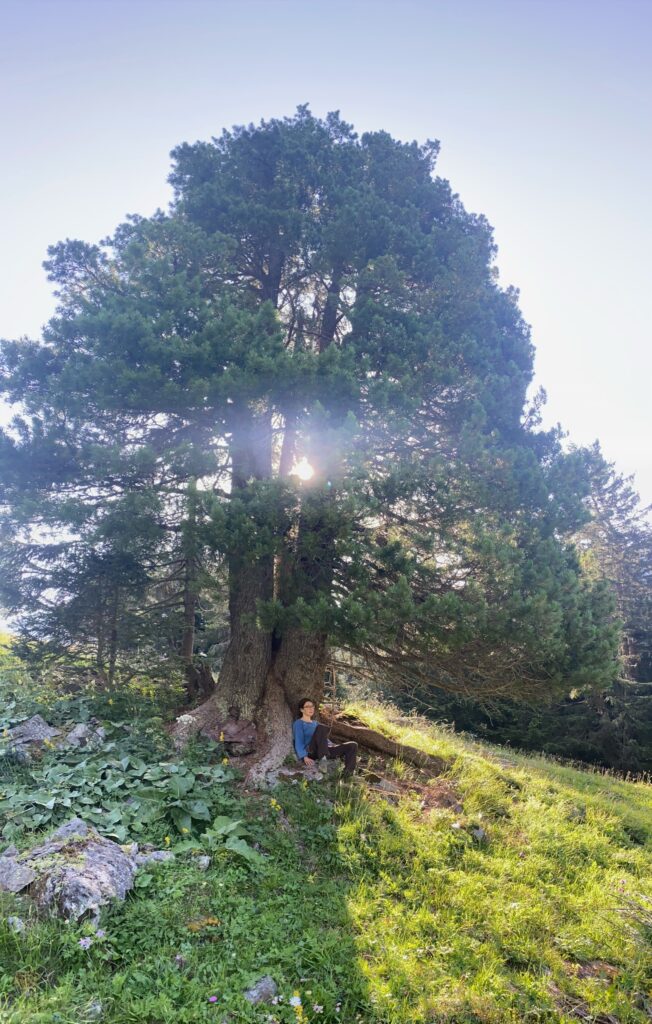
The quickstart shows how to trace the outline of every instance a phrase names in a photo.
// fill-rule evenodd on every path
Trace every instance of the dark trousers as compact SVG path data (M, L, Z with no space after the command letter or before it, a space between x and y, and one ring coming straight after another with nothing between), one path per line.
M344 775L351 775L355 769L358 744L353 740L336 745L328 746L328 729L323 724L318 724L308 747L308 756L318 759L324 757L331 759L340 758L344 760Z

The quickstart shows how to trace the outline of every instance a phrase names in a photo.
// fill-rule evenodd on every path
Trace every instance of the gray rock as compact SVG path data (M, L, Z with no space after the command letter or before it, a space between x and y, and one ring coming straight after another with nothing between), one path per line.
M175 855L172 851L164 850L155 850L147 853L136 853L133 859L138 867L152 862L167 862L175 859Z
M6 848L0 855L0 857L14 857L18 855L19 851L15 844L12 844Z
M39 714L19 724L8 731L7 740L7 750L17 763L27 764L32 760L35 751L39 753L45 741L52 741L61 735L61 730L49 726Z
M29 765L33 759L33 752L36 746L27 744L25 745L16 744L7 748L6 754L16 765Z
M66 841L72 837L86 837L90 830L88 825L80 817L76 817L60 826L49 836L46 846L56 842ZM37 847L30 851L30 856L34 856L41 847Z
M10 743L27 744L33 742L42 742L47 739L52 740L61 734L61 730L49 726L42 717L38 714L9 730L9 739Z
M10 916L7 918L7 922L10 927L15 933L19 933L24 931L26 927L25 923L20 917L14 916Z
M30 872L31 894L39 908L49 910L75 920L90 912L97 918L99 907L108 903L113 899L122 899L133 886L137 865L134 858L127 855L118 844L100 835L79 818L74 818L55 831L46 842L20 855L20 865Z
M255 985L244 993L244 998L253 1005L261 1003L269 1003L276 996L278 989L276 984L271 976L267 975L262 977Z
M195 865L202 871L207 871L211 864L211 857L207 855L202 855L195 858L194 861Z
M265 776L268 787L272 788L282 783L286 783L299 782L304 780L313 781L321 781L323 777L322 773L314 768L306 768L302 766L296 768L292 768L288 766L282 766L269 772Z
M476 828L472 829L472 834L478 841L482 841L487 838L487 834L485 830L481 827Z
M383 777L381 777L377 784L377 788L383 791L396 794L400 794L401 791L399 786L393 783L389 780Z
M21 864L11 857L2 857L0 860L0 891L4 891L16 893L24 889L34 881L36 877L36 873L28 866Z
M106 733L104 729L96 723L91 722L89 723L79 723L61 739L58 745L64 747L87 747L91 748L101 746L106 738Z

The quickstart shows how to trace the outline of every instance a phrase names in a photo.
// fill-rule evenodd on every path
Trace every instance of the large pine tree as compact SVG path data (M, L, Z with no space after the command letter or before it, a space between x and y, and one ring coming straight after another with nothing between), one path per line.
M287 751L291 710L304 693L319 698L330 649L351 650L368 670L411 679L436 675L440 685L465 692L528 693L610 672L615 636L603 590L584 581L566 537L581 524L588 481L583 453L563 457L557 434L537 431L524 411L534 352L513 291L498 287L491 230L484 217L469 214L434 169L438 145L401 144L382 131L359 136L334 113L321 120L301 106L294 117L226 131L208 144L181 145L173 154L174 200L167 214L131 219L101 246L69 241L52 247L48 268L61 302L41 341L3 344L3 391L26 410L0 451L19 484L4 490L10 525L21 502L22 540L38 520L38 507L77 504L99 523L124 496L148 495L162 533L177 530L186 541L186 630L201 589L200 548L226 570L230 639L215 695L193 714L192 728L205 724L234 702L260 722L271 761ZM24 467L36 469L26 486Z

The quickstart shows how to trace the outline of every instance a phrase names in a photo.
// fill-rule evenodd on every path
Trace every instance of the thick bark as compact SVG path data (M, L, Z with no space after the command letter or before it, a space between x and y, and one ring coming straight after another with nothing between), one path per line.
M274 659L273 671L288 704L296 717L299 701L308 697L317 705L322 698L324 690L324 681L327 658L327 636L322 633L311 633L299 628L291 628L284 633Z
M342 281L342 265L336 265L333 270L332 278L327 290L327 295L323 313L319 339L319 350L321 355L330 345L334 339L337 326L337 321L339 309L340 293Z
M213 691L212 679L208 666L196 667L193 663L195 635L195 622L199 601L199 556L197 540L196 482L194 479L189 482L187 518L183 528L184 587L183 592L183 630L180 648L180 655L185 667L187 697L192 702L200 695L206 697Z
M273 556L271 552L252 557L250 553L234 550L229 556L229 603L230 641L221 670L216 702L224 712L230 704L238 705L242 718L255 718L264 696L265 686L271 663L271 635L257 627L257 604L273 598ZM269 412L256 414L247 409L240 409L234 417L231 448L232 458L232 494L235 500L241 499L245 509L254 483L270 479L272 470L271 419Z
M271 665L272 647L271 634L259 629L256 620L258 600L270 600L272 591L272 566L271 557L249 566L240 565L238 574L230 589L229 605L231 626L231 637L220 673L218 686L215 697L216 703L223 712L232 704L237 705L243 718L255 718L264 696L266 682Z
M270 600L273 595L273 558L271 553L253 557L249 552L236 549L228 556L230 639L214 694L202 705L182 717L174 731L175 739L180 746L192 735L204 728L211 727L226 717L228 706L238 706L242 718L258 719L263 700L272 657L271 635L257 627L257 602ZM253 488L258 481L269 479L271 475L271 426L269 413L257 412L242 406L233 412L231 439L232 476L231 485L232 499L241 503L245 515L254 495Z
M273 671L271 670L266 681L265 696L258 715L259 745L259 755L247 774L247 783L256 786L265 786L267 772L278 766L292 751L292 723L295 716L287 702L283 691Z

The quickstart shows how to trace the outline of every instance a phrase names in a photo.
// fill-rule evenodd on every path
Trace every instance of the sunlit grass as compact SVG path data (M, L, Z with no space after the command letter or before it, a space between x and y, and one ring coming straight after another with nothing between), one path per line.
M183 859L152 873L154 881L102 915L107 938L86 952L78 945L88 926L30 919L25 933L12 933L5 917L26 911L22 900L4 896L0 929L0 1020L9 1024L87 1023L98 1000L105 1024L191 1024L220 1020L297 1024L298 1010L288 1004L293 992L300 992L302 1022L336 1024L519 1024L523 1021L562 1022L597 1019L639 1024L649 1021L652 911L652 786L579 771L553 762L478 743L384 707L356 705L347 709L375 728L447 761L445 782L457 802L432 806L424 800L428 777L401 758L372 766L395 781L400 797L359 784L333 783L279 787L273 798L248 794L239 809L266 858L254 869L220 853L205 875ZM244 1001L243 991L263 974L272 974L279 987L279 1003L252 1008ZM199 920L219 920L219 925L189 928Z

